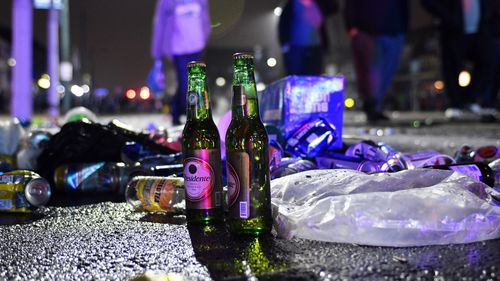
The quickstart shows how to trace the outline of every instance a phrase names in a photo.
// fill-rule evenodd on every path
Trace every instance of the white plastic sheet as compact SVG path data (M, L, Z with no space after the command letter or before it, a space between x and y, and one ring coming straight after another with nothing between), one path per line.
M415 246L441 244L463 243L500 238L500 208L494 204L490 195L491 188L464 175L453 171L426 169L415 169L390 174L384 173L369 175L351 170L319 170L307 171L273 180L271 184L273 209L275 220L275 228L279 237L289 238L296 237L314 240L382 246Z

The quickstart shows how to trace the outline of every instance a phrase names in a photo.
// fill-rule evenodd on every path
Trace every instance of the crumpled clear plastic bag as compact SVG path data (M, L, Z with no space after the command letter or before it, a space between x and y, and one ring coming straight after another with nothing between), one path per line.
M13 118L5 121L0 121L0 154L7 155L11 155L11 156L15 154L22 139L24 135L24 130L21 125L17 118Z
M490 195L491 188L462 174L448 170L416 169L393 173L367 174L351 170L317 170L307 171L277 179L271 182L271 192L275 222L275 228L279 237L288 238L296 237L314 240L382 246L414 246L463 243L500 238L500 209Z

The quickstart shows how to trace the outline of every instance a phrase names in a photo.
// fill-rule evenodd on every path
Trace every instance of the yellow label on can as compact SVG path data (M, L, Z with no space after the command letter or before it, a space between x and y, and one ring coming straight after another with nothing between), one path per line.
M23 184L0 184L0 212L31 212L30 208L29 210L30 205L27 200L24 194L24 189L25 189Z

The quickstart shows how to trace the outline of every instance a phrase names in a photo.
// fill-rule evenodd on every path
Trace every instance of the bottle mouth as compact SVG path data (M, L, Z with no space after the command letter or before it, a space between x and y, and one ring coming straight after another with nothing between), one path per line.
M140 179L140 177L134 177L129 183L126 187L125 192L125 198L128 204L129 204L135 208L139 207L141 204L139 197L137 193L137 185Z

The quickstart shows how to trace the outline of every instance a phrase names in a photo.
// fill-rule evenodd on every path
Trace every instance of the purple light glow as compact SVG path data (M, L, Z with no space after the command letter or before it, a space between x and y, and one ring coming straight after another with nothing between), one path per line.
M15 0L13 4L13 30L12 57L16 60L16 64L12 72L12 87L11 110L11 115L18 118L23 121L30 120L33 114L32 83L32 21L33 17L32 10L32 0Z

